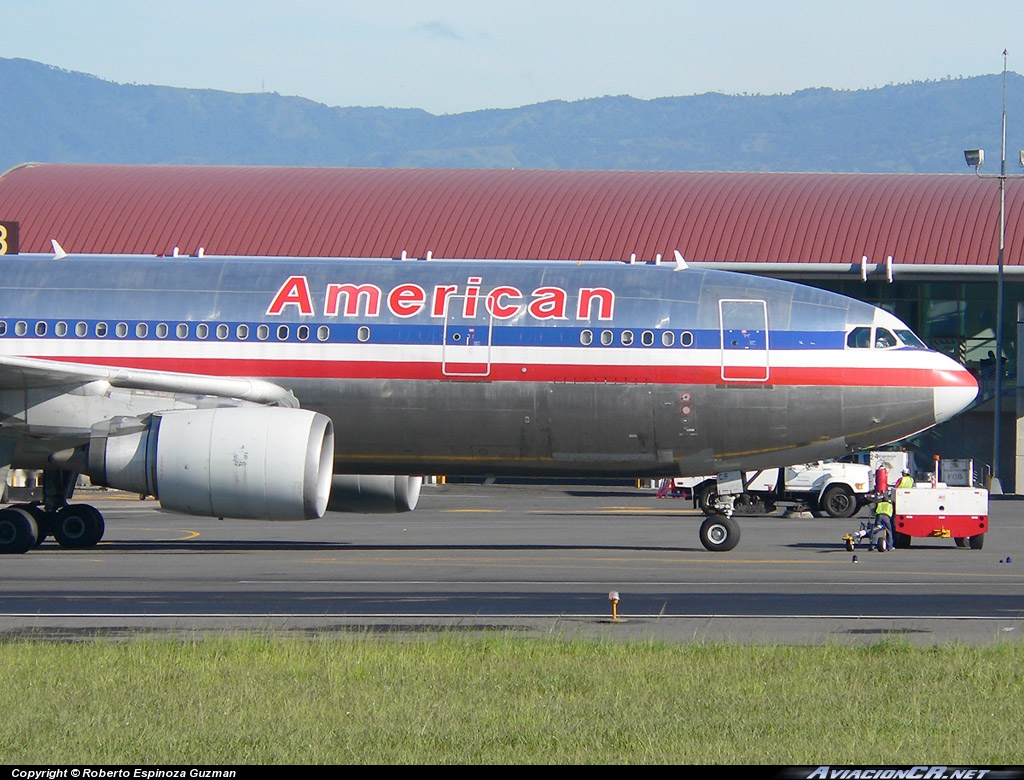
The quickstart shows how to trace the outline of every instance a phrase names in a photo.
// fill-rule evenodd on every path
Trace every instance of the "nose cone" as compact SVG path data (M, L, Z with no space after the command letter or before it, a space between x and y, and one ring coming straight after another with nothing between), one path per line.
M935 423L940 423L946 421L965 409L975 400L978 392L978 385L976 380L963 366L949 358L945 358L945 365L940 369L935 371L935 382L933 394Z

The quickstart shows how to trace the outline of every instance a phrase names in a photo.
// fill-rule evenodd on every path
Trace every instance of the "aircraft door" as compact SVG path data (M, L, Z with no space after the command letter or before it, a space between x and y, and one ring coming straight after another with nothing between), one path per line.
M454 377L487 377L490 373L490 357L493 317L480 300L473 298L467 301L466 296L452 295L446 301L446 306L442 353L442 375Z
M719 303L721 332L721 376L724 381L766 382L769 378L767 306L764 300L732 299L721 299Z

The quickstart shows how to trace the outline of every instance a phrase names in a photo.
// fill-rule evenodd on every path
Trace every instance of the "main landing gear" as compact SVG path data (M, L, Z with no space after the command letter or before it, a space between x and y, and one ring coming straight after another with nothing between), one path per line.
M105 525L102 514L92 506L84 504L68 504L67 499L71 496L77 475L69 472L44 472L43 489L44 500L42 504L29 503L12 505L0 510L0 554L21 554L41 544L50 535L64 548L86 548L96 546L104 535Z
M709 516L703 521L700 527L700 541L707 550L715 552L723 552L732 550L737 546L740 540L740 526L732 517L734 506L735 496L729 495L719 496L715 504L716 513Z

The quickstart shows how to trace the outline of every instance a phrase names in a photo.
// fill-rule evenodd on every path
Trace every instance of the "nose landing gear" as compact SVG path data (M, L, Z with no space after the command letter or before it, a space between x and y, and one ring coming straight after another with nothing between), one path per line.
M723 552L732 550L737 546L740 540L740 526L732 517L734 507L735 495L720 495L715 505L716 512L705 519L700 526L700 539L702 544L707 550L715 552Z

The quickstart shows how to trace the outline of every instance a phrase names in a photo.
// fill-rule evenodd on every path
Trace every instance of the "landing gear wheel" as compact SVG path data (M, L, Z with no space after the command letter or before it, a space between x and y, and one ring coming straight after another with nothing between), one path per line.
M762 515L768 513L764 503L761 499L746 493L743 493L736 497L734 505L734 513L744 515Z
M713 482L701 488L698 497L698 506L705 515L710 516L716 512L716 504L718 496L717 485Z
M58 543L63 547L72 548L83 548L95 546L101 539L105 530L105 525L102 515L92 506L82 504L80 505L67 505L57 511L53 525L53 534Z
M32 514L18 507L9 507L0 511L0 554L23 554L36 545L38 529Z
M852 491L844 485L833 485L826 490L822 497L821 506L828 515L835 518L847 518L857 513L858 503Z
M983 546L985 534L981 534L969 537L968 542L970 549L977 550L981 550Z
M894 532L894 547L898 549L906 549L911 547L911 536L898 532Z
M12 507L23 510L32 516L36 523L37 529L37 538L34 546L39 547L51 533L51 529L50 516L40 504L18 504Z
M716 514L705 519L700 526L700 539L702 544L707 550L717 552L729 551L736 547L740 540L740 527L731 517Z

